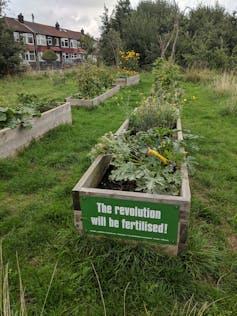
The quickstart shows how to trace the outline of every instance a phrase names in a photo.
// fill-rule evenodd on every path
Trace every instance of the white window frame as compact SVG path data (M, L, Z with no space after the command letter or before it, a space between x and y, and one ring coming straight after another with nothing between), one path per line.
M24 44L33 45L34 45L34 38L32 33L22 33L21 35L23 39Z
M73 48L77 49L77 40L71 39L70 42L70 47Z
M61 47L69 48L69 39L67 38L61 38Z
M52 46L53 45L53 41L52 37L47 37L47 44L48 46Z
M47 46L46 36L44 35L38 34L37 37L37 45L43 46Z
M30 61L33 62L31 61L36 61L36 59L35 52L31 51L26 51L24 55L24 60L26 60L30 62Z

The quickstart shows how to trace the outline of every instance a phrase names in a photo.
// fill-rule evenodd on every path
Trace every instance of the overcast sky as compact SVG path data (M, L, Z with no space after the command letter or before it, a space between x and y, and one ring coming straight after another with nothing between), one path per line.
M36 22L49 25L55 25L56 21L58 21L61 27L77 31L79 31L83 28L87 34L88 32L95 37L99 37L99 27L101 23L100 17L103 13L104 9L104 4L108 7L110 14L118 0L39 0L10 0L6 13L9 17L16 17L21 12L24 16L26 20L31 21L33 12ZM186 7L194 7L201 3L215 6L216 0L176 0L182 10ZM226 8L230 12L237 10L237 0L219 0L219 4ZM140 0L130 0L132 7L136 7Z

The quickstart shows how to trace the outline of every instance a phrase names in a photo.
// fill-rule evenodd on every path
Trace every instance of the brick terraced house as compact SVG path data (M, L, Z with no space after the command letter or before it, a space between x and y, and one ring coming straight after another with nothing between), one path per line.
M86 51L81 48L80 40L83 35L84 37L84 31L78 32L73 31L61 28L57 21L55 27L41 24L34 22L34 17L32 14L32 22L24 21L24 18L22 14L19 14L17 19L9 17L5 17L5 21L7 25L13 32L15 40L19 41L21 38L26 46L26 50L23 56L23 63L30 65L33 67L44 62L42 58L42 55L44 51L49 49L53 51L57 54L57 64L72 63L77 63L82 61L85 59Z

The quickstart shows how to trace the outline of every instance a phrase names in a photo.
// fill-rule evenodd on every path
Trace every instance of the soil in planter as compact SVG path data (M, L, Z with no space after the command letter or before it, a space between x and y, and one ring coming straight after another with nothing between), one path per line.
M112 170L114 169L113 166L109 166L104 176L98 186L98 188L103 189L115 190L126 191L135 191L136 186L136 182L134 181L114 181L109 179L109 175L110 175Z

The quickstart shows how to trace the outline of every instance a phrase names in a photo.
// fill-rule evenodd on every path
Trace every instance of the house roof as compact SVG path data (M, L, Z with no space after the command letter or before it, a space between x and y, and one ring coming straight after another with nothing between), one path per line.
M25 32L30 32L30 30L22 23L21 23L16 19L8 17L4 17L4 19L6 23L6 25L14 31Z
M24 21L24 23L19 22L18 19L7 17L5 17L6 22L9 28L10 28L14 31L33 33L51 36L63 38L68 38L72 39L79 40L81 36L81 33L79 32L69 30L60 28L56 30L56 27L37 23L34 22Z

